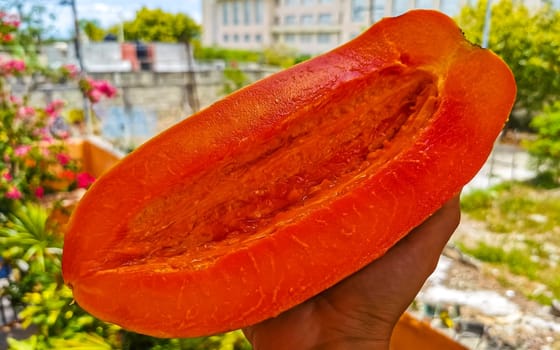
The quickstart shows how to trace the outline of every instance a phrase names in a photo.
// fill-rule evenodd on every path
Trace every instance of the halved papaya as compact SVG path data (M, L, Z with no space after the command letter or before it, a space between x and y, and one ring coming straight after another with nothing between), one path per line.
M332 51L246 87L163 132L133 152L103 176L88 191L73 214L65 240L63 259L63 279L72 287L76 302L95 316L138 332L163 337L194 337L240 328L273 316L313 296L377 258L453 196L475 175L486 159L512 107L516 89L511 71L496 55L467 42L454 22L443 14L420 9L395 18L384 19L352 41Z

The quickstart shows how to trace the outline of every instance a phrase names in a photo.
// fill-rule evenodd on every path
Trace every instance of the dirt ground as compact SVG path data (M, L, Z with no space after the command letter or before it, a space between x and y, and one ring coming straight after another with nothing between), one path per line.
M457 242L482 239L491 240L493 234L484 229L483 224L464 216L461 223L441 258L439 266L423 288L411 310L420 317L464 344L470 349L517 349L540 350L560 350L560 316L554 316L555 310L550 306L542 305L525 297L526 290L544 288L539 284L511 274L505 270L481 262L464 255L453 245Z

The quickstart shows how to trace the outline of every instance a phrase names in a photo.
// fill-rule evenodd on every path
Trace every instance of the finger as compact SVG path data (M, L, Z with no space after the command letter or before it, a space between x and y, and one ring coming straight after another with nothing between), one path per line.
M436 267L442 250L459 223L460 217L459 200L458 196L451 200L387 252L384 256L367 266L354 275L342 282L343 292L350 290L364 295L363 300L371 300L380 299L392 300L400 304L394 307L405 309L415 296L426 280Z

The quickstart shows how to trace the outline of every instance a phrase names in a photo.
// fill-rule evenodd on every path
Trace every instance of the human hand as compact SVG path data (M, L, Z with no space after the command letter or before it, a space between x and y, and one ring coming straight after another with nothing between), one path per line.
M404 238L383 256L326 291L278 316L247 328L243 330L247 338L256 350L295 349L350 349L354 350L365 349L388 349L393 328L402 314L411 303L426 280L435 268L442 250L459 223L460 217L459 195L448 202L438 211Z

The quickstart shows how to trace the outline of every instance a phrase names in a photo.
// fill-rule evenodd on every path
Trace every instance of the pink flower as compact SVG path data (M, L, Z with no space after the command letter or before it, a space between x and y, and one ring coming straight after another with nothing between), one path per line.
M118 90L107 81L105 80L101 80L99 81L94 81L93 84L93 89L97 89L98 90L104 95L109 98L111 98L115 96Z
M86 77L80 81L80 86L82 90L92 103L96 103L100 101L102 97L113 98L117 93L117 89L106 80L100 80L96 81L90 77Z
M59 138L60 139L65 140L69 138L70 136L70 135L69 131L65 130L58 130L57 132L56 130L55 136Z
M15 29L19 27L21 23L19 16L15 14L11 14L6 16L6 14L5 13L3 17L2 15L2 21L4 25L10 26L14 28Z
M71 158L68 154L62 153L58 153L56 156L56 158L61 165L64 166L65 166L70 162Z
M96 103L100 101L103 95L101 91L97 89L92 89L87 94L89 99L92 103Z
M90 174L86 172L80 172L82 173L78 173L76 177L77 185L80 188L87 188L95 181L95 177L94 177Z
M79 73L79 70L77 66L72 64L64 64L66 65L62 65L61 68L62 72L66 74L68 77L73 78L77 77Z
M27 145L19 145L14 149L14 153L16 156L23 157L28 154L32 147L33 146Z
M15 187L11 187L5 194L5 197L9 199L15 199L13 200L21 199L23 196L21 192L14 186Z
M0 68L3 73L6 74L20 73L26 70L26 65L24 61L22 60L10 59L12 60L5 61L0 64Z
M27 119L34 116L35 114L35 109L32 107L26 106L22 106L17 110L16 117L24 119Z
M53 100L53 101L49 103L45 109L45 111L49 117L53 118L56 117L65 105L65 102L62 100Z
M11 94L9 98L11 103L15 105L22 105L23 102L21 98L17 96Z
M34 193L37 198L43 198L44 194L44 188L40 186L35 189Z
M8 172L6 172L2 174L2 176L5 180L9 181L13 180L13 179L12 175Z

